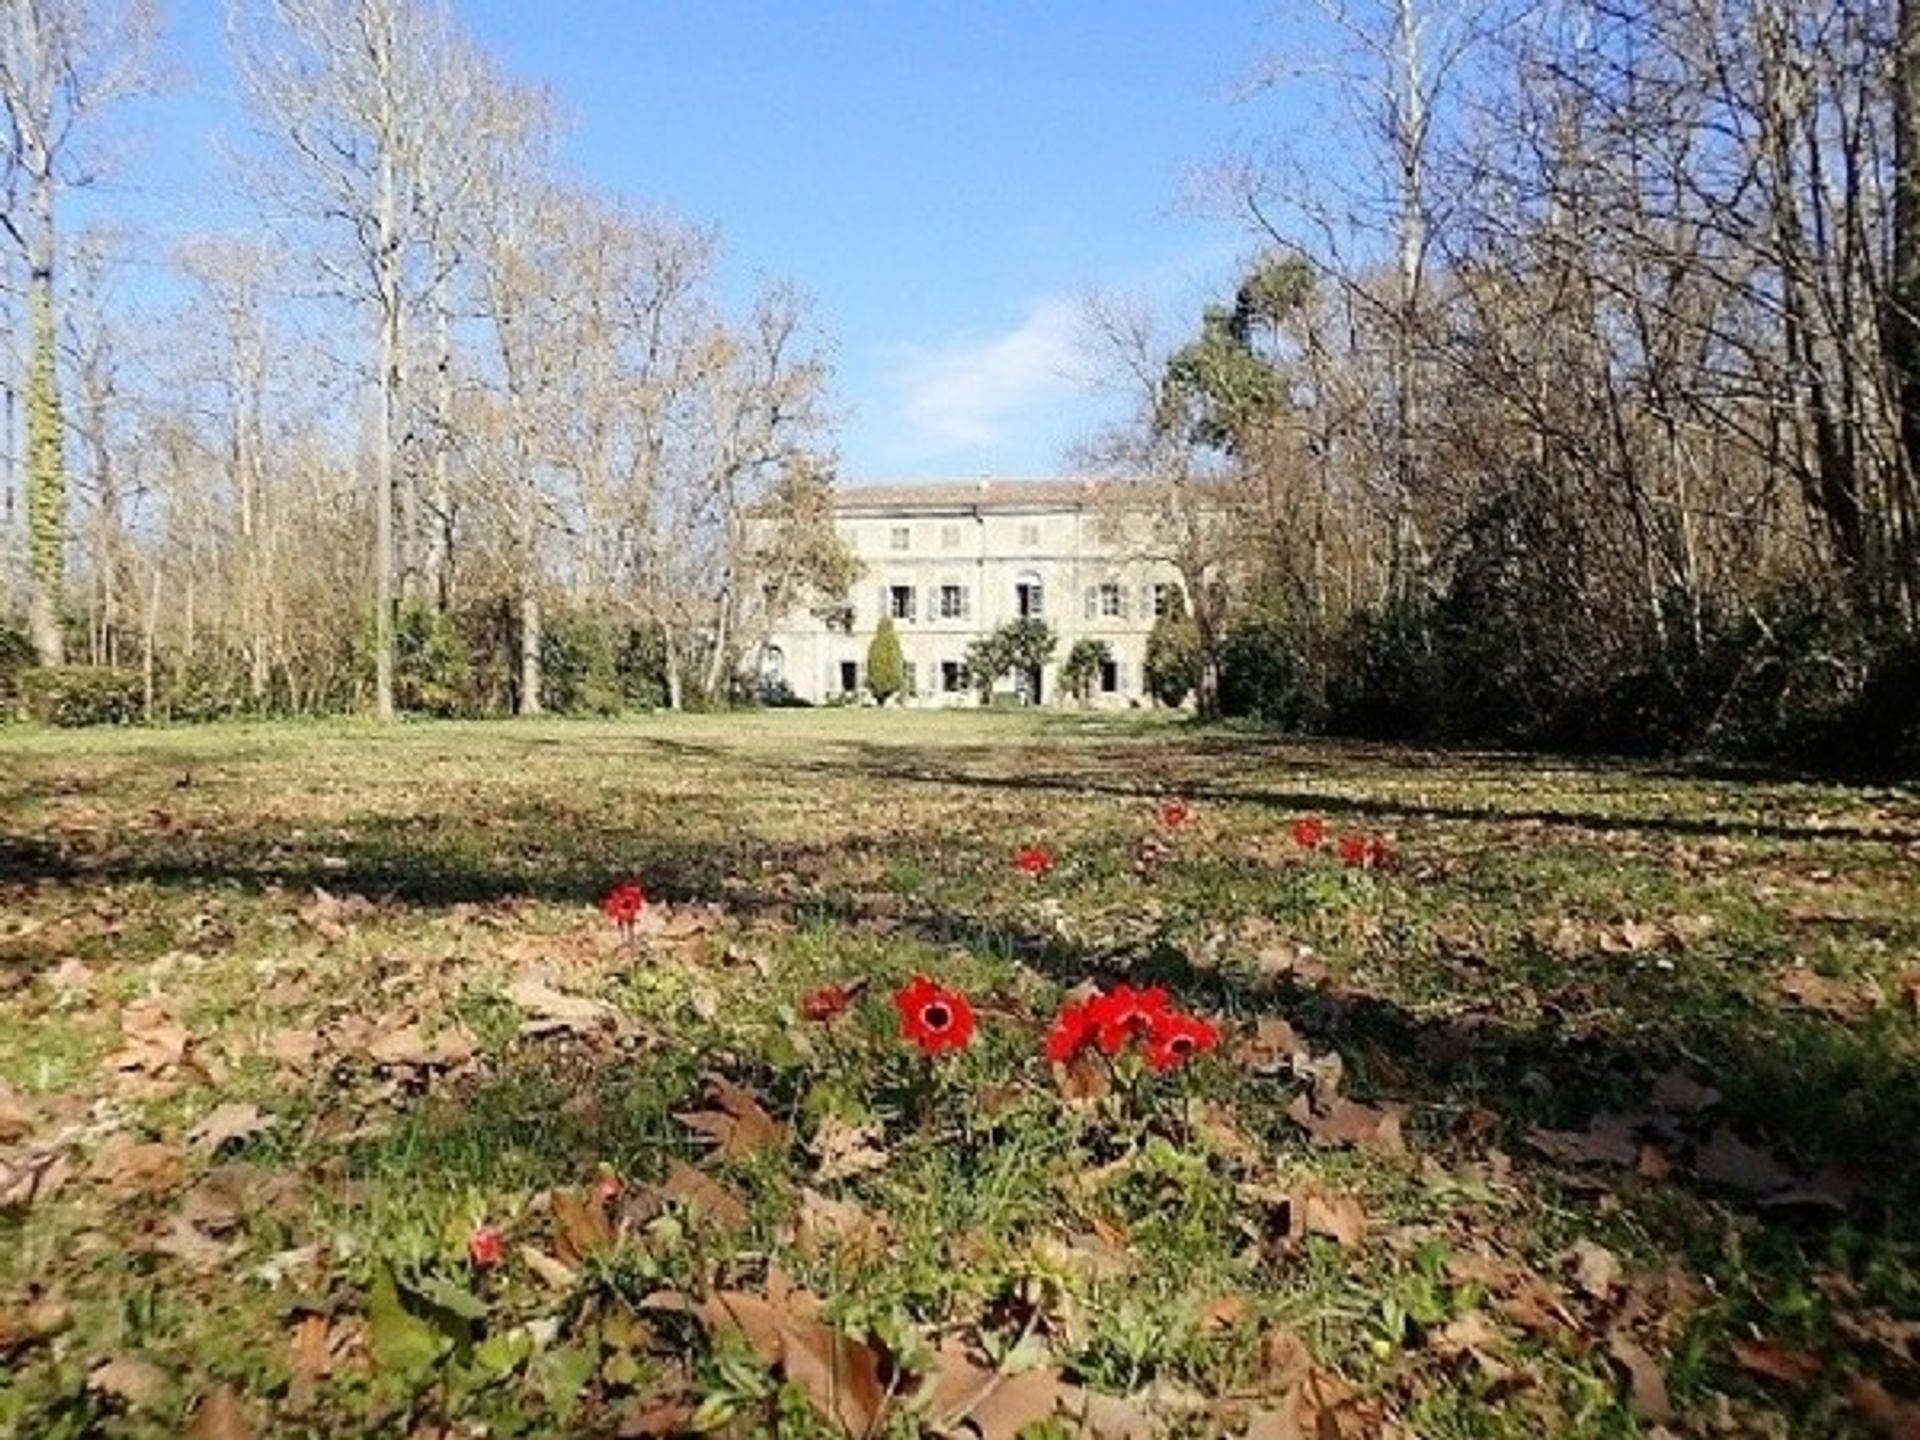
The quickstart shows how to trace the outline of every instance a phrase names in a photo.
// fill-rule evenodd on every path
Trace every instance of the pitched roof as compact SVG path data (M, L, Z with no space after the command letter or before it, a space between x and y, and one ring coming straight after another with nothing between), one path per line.
M836 489L834 503L837 511L921 512L990 510L1009 511L1070 508L1090 504L1104 491L1110 494L1116 482L1092 479L1056 480L1025 480L982 478L973 481L842 485Z

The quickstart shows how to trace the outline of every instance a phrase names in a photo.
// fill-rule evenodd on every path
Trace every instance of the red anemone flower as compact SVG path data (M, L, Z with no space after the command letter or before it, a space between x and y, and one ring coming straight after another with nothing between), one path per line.
M626 882L616 886L607 893L602 902L601 907L606 916L617 925L627 927L634 924L646 907L646 898L640 886L634 882Z
M1097 1027L1094 1011L1096 998L1067 1003L1060 1011L1046 1037L1045 1052L1050 1063L1066 1064L1078 1056L1095 1039Z
M1191 816L1191 810L1187 803L1179 799L1171 799L1162 804L1159 811L1159 817L1163 826L1170 830L1176 830L1183 826Z
M1015 868L1023 873L1036 876L1045 874L1053 867L1054 859L1051 851L1045 845L1029 845L1019 850L1016 854L1014 862Z
M490 1227L483 1227L475 1230L470 1238L468 1250L471 1262L477 1268L488 1269L497 1265L504 1259L504 1242L499 1231Z
M800 1012L803 1018L811 1022L826 1023L838 1018L848 1010L857 992L853 987L831 983L813 991L802 998Z
M968 1047L974 1030L974 1015L970 1003L962 993L939 986L924 975L917 975L894 995L894 1002L900 1014L903 1038L919 1046L926 1055L933 1058L946 1050L958 1051Z
M1366 865L1371 868L1383 868L1389 864L1393 857L1392 850L1385 840L1378 836L1368 838L1366 853Z
M1156 1017L1165 1012L1168 998L1166 990L1156 986L1142 990L1123 984L1089 1002L1089 1018L1095 1032L1094 1039L1100 1050L1110 1057L1118 1054L1134 1037L1148 1034Z
M1194 1056L1214 1048L1220 1039L1217 1027L1200 1017L1178 1012L1164 1011L1154 1017L1149 1027L1145 1056L1148 1066L1157 1072L1164 1072L1178 1067Z
M1307 817L1296 820L1291 827L1291 834L1294 842L1300 849L1316 849L1324 842L1326 831L1325 821L1317 817Z
M1356 835L1342 836L1338 843L1338 852L1341 863L1352 868L1364 868L1368 863L1369 850L1367 841L1364 837Z

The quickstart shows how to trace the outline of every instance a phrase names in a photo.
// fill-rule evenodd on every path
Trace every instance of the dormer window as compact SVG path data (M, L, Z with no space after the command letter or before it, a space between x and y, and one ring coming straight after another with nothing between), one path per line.
M905 552L910 549L911 539L911 531L909 526L893 526L889 533L889 549L895 552Z

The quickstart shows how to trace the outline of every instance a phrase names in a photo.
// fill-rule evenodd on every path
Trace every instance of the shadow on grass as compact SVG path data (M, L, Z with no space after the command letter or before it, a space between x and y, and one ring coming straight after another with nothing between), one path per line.
M1920 1240L1920 1072L1883 1032L1812 1014L1781 1014L1728 993L1712 997L1614 967L1587 979L1601 1024L1571 1024L1548 1004L1529 1016L1481 1006L1463 1013L1424 1013L1388 996L1328 981L1270 980L1203 964L1171 941L1148 939L1101 947L1067 940L1026 911L862 890L831 879L902 846L943 854L939 831L860 833L833 843L778 844L753 835L743 816L724 844L640 826L585 828L574 806L546 801L490 810L479 831L462 815L437 823L376 813L351 817L330 854L290 851L280 833L232 826L195 835L190 854L177 837L140 834L94 854L27 837L0 835L0 881L80 887L137 883L182 890L306 891L317 886L431 914L454 906L520 902L591 905L617 865L639 868L655 898L674 904L717 903L742 919L798 920L1016 958L1064 987L1086 980L1150 979L1168 985L1186 1004L1240 1018L1282 1012L1321 1047L1342 1051L1362 1097L1408 1105L1416 1134L1442 1145L1451 1122L1473 1107L1499 1116L1500 1140L1522 1156L1530 1126L1578 1126L1598 1111L1636 1109L1658 1072L1679 1063L1725 1090L1727 1118L1750 1138L1785 1145L1805 1170L1840 1161L1864 1176L1873 1218L1896 1238ZM551 1160L575 1141L606 1153L605 1131L552 1123L550 1089L537 1083L518 1100L504 1092L469 1115L446 1111L446 1144L483 1155L497 1139L491 1118L517 1116L531 1154ZM864 754L858 760L789 762L795 773L851 773L877 780L1139 796L1155 793L1150 780L979 777L909 757ZM568 1087L635 1119L629 1147L673 1143L659 1107L629 1095L636 1073L619 1068L573 1077ZM667 1077L695 1085L698 1058L664 1072L649 1064L642 1087L656 1093ZM1335 809L1325 795L1264 797L1261 802ZM1482 812L1425 806L1418 813L1484 821ZM1766 1225L1797 1228L1804 1216L1766 1214ZM52 951L14 958L15 967L54 962Z

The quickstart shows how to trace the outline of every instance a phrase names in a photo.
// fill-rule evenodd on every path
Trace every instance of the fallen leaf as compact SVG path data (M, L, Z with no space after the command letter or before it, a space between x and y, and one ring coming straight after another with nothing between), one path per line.
M1092 1053L1081 1053L1065 1063L1052 1063L1051 1070L1058 1092L1070 1104L1081 1107L1095 1104L1112 1092L1112 1068Z
M521 1245L518 1252L520 1260L544 1283L554 1290L564 1294L572 1291L578 1285L578 1275L576 1271L562 1262L529 1245Z
M89 1390L115 1397L135 1407L146 1409L156 1408L168 1393L170 1382L165 1372L152 1362L138 1356L125 1356L111 1359L96 1366L88 1372L86 1382Z
M366 1046L367 1054L380 1065L405 1066L423 1069L446 1068L464 1063L476 1053L477 1045L470 1031L460 1025L442 1027L430 1039L418 1023L410 1023L375 1035Z
M1719 1103L1722 1094L1717 1089L1700 1083L1681 1070L1673 1069L1665 1072L1655 1081L1652 1092L1653 1102L1663 1109L1678 1113L1693 1113L1709 1108Z
M317 1058L320 1048L320 1037L313 1029L282 1027L269 1033L262 1044L262 1053L281 1065L293 1070L305 1070Z
M1390 1109L1380 1109L1344 1099L1335 1100L1325 1114L1316 1113L1305 1095L1296 1097L1287 1110L1287 1117L1308 1131L1314 1143L1329 1146L1348 1145L1377 1154L1395 1156L1406 1152L1399 1113Z
M1695 1170L1700 1179L1729 1188L1751 1197L1766 1196L1785 1189L1793 1180L1792 1172L1771 1152L1748 1144L1737 1137L1729 1128L1721 1127L1700 1148L1695 1160Z
M829 1115L821 1121L808 1147L818 1161L815 1178L824 1183L878 1170L886 1165L890 1157L880 1143L883 1127L877 1122L854 1126L833 1115Z
M558 1252L562 1261L572 1265L584 1258L604 1253L614 1248L615 1234L605 1211L597 1202L591 1203L568 1191L554 1191L551 1196L551 1206L558 1238Z
M802 1254L813 1257L828 1249L871 1255L879 1254L885 1245L885 1226L865 1208L851 1201L833 1199L810 1187L802 1187L800 1207L794 1225L794 1243Z
M1625 1373L1628 1382L1630 1402L1635 1413L1649 1422L1662 1423L1671 1418L1672 1412L1663 1371L1649 1353L1623 1331L1615 1330L1608 1335L1608 1353Z
M1848 1397L1855 1410L1867 1426L1886 1440L1920 1440L1920 1404L1895 1399L1878 1380L1862 1375L1854 1375L1848 1378Z
M1818 1357L1804 1350L1761 1339L1734 1341L1730 1348L1735 1360L1746 1370L1762 1377L1780 1381L1798 1388L1810 1384L1823 1373L1824 1365Z
M621 1015L612 1005L599 1000L562 992L531 976L522 976L507 987L505 997L534 1018L524 1028L527 1033L535 1035L557 1031L567 1031L578 1034L594 1034L606 1029L621 1029Z
M0 1143L16 1141L31 1133L37 1123L35 1111L29 1107L25 1099L10 1087L4 1080L0 1080Z
M730 1190L683 1161L669 1160L667 1176L660 1188L663 1194L681 1203L691 1218L708 1223L722 1232L745 1228L751 1214L745 1203Z
M1630 1168L1638 1163L1640 1152L1635 1125L1629 1117L1605 1114L1594 1117L1584 1132L1553 1131L1536 1128L1529 1133L1528 1142L1533 1148L1554 1159L1573 1164L1602 1164Z
M241 1400L232 1386L223 1384L209 1393L199 1402L184 1433L184 1440L250 1440L254 1433Z
M1333 1239L1342 1246L1355 1247L1364 1240L1367 1224L1365 1213L1357 1198L1349 1195L1329 1195L1313 1189L1295 1195L1292 1211L1294 1235L1317 1234Z
M158 1194L178 1187L185 1176L181 1152L173 1146L160 1142L137 1142L122 1132L109 1137L97 1152L88 1170L88 1178L103 1185L111 1192L124 1198L139 1194Z
M148 1245L152 1251L175 1258L193 1269L206 1273L222 1269L241 1248L213 1240L188 1219L177 1215L169 1219L164 1229Z
M186 1027L175 1020L166 1006L158 1000L143 1000L128 1006L121 1014L123 1046L105 1062L110 1068L122 1071L137 1071L154 1076L177 1066L184 1060L190 1037Z
M1618 1258L1605 1247L1583 1239L1575 1243L1569 1253L1576 1285L1591 1298L1605 1302L1622 1280L1622 1269Z
M719 1142L715 1154L722 1159L738 1158L765 1149L785 1149L787 1130L773 1118L747 1090L721 1077L712 1077L708 1084L708 1095L718 1109L676 1113L676 1118L689 1127L710 1136Z
M1259 1073L1269 1073L1289 1069L1296 1056L1306 1056L1309 1049L1287 1020L1277 1016L1263 1016L1256 1024L1253 1034L1242 1041L1237 1048L1240 1059L1250 1069Z
M1043 1365L1014 1375L975 1362L961 1342L950 1338L937 1351L935 1389L928 1411L936 1433L955 1433L964 1422L984 1440L1016 1440L1021 1432L1054 1416L1064 1391L1057 1369Z
M188 1144L212 1155L229 1142L248 1139L263 1132L275 1123L272 1117L262 1115L257 1105L246 1102L228 1102L217 1107L186 1133Z

